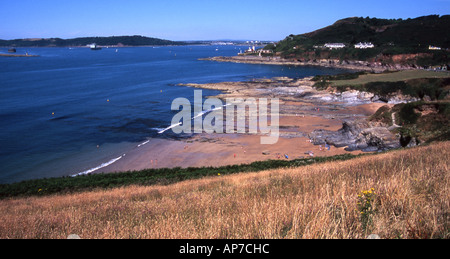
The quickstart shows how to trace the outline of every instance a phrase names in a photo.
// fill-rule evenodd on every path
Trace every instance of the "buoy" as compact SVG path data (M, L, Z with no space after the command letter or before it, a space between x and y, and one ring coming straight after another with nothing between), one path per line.
M56 113L52 112L52 116L56 115L54 114Z

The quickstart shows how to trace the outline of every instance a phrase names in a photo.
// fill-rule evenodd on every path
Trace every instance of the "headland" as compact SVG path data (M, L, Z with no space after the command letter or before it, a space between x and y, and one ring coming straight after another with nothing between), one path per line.
M364 71L380 73L386 71L411 70L416 69L410 66L397 64L391 65L382 64L378 62L374 63L374 62L350 60L341 61L337 59L320 59L316 60L302 61L295 59L285 59L278 56L265 56L245 55L237 56L226 57L220 56L201 59L201 60L205 60L221 62L230 62L237 63L258 64L275 65L294 66L314 66L359 71Z

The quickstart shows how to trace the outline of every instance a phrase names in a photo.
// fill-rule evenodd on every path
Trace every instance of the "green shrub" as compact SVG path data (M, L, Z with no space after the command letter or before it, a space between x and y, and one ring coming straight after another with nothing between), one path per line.
M369 119L371 121L378 121L388 125L392 125L392 113L390 108L388 107L390 106L383 106L377 110Z
M421 116L420 114L415 112L415 108L416 110L418 106L424 104L421 102L416 102L412 103L408 103L403 105L400 110L398 114L399 114L400 123L405 124L415 124L420 117Z

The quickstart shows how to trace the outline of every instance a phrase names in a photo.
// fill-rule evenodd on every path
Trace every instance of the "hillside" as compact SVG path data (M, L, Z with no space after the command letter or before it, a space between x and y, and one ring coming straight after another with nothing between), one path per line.
M406 70L406 71L383 73L371 73L363 72L330 76L317 76L313 78L315 82L314 87L343 94L348 91L364 92L373 94L370 100L374 102L383 102L387 104L381 107L377 112L370 117L369 121L373 128L384 127L396 136L402 147L437 141L450 141L450 74L446 72L439 72L420 70Z
M293 58L302 60L321 59L359 60L386 63L396 63L400 61L418 66L446 65L450 62L449 53L446 49L450 48L450 15L441 16L431 15L408 20L396 19L385 19L354 17L340 20L329 26L312 32L298 35L290 35L285 39L275 44L267 45L266 49L271 50L285 58ZM327 43L344 43L347 48L331 50L322 46ZM355 49L354 45L360 42L369 42L374 44L374 48L362 49ZM428 46L435 46L441 48L440 50L430 50ZM406 54L413 56L397 56Z
M0 46L13 47L79 47L83 47L89 44L95 43L102 46L148 46L173 45L186 45L187 43L183 42L166 40L141 36L114 36L110 37L86 37L70 39L53 38L45 39L27 39L5 40L0 40Z
M205 239L266 239L365 238L374 232L384 239L445 239L450 237L448 216L450 195L449 171L450 141L425 146L395 151L382 154L365 156L345 161L336 161L313 165L269 170L256 173L247 173L224 176L218 174L205 178L187 181L165 186L132 186L106 190L102 189L72 194L61 194L39 197L5 199L0 201L0 238L66 238L71 234L76 234L85 239L110 238Z

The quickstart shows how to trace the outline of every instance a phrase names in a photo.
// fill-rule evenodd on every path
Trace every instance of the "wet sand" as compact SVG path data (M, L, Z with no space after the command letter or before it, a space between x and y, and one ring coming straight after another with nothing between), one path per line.
M222 135L212 134L214 135L200 135L189 141L177 141L161 139L153 139L146 145L133 149L120 160L113 164L103 169L102 172L117 172L139 170L151 168L200 167L207 167L211 166L215 167L238 164L246 164L257 161L281 159L286 159L285 154L288 155L288 159L294 159L308 157L308 152L312 151L315 156L330 156L347 153L343 148L337 148L333 147L328 151L324 147L322 151L316 146L309 142L309 138L304 137L294 138L280 138L277 144L271 145L264 145L260 144L260 136L254 135L220 134Z

